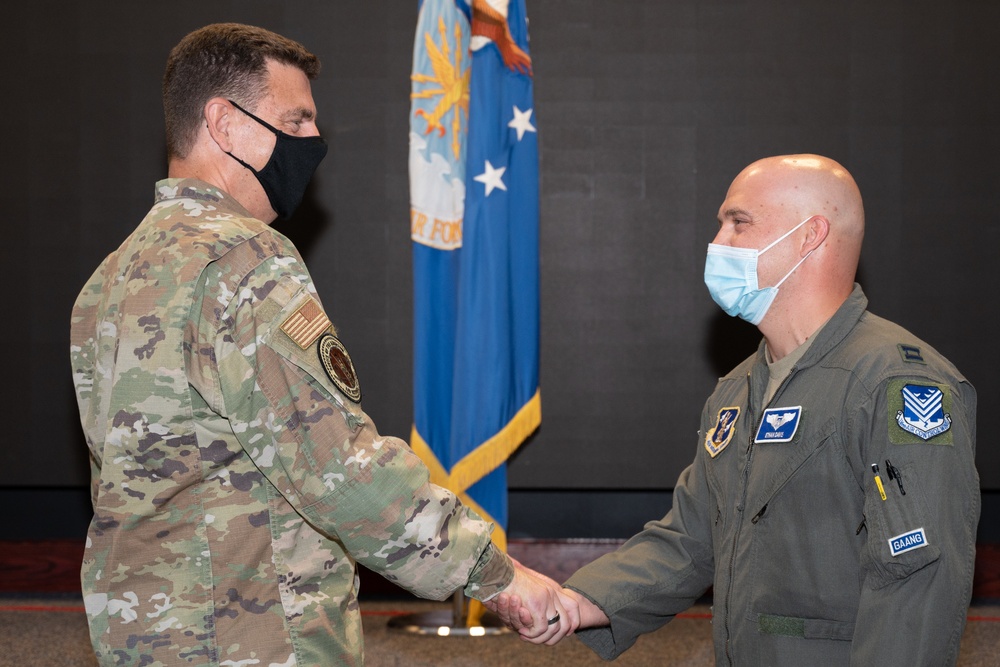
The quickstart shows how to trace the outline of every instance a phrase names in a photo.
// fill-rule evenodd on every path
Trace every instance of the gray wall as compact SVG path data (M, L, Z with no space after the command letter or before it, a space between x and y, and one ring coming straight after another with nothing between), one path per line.
M979 389L981 432L978 460L984 489L1000 490L1000 451L990 446L989 416L1000 404L999 347L992 342L993 272L1000 233L994 219L1000 183L1000 63L995 40L1000 8L996 0L827 2L819 0L528 0L542 169L542 427L510 464L512 499L546 489L557 510L578 507L579 490L666 491L695 452L699 411L717 376L755 349L755 329L719 314L700 281L706 245L716 230L715 214L731 179L745 164L764 155L805 151L830 155L852 170L866 198L868 229L861 279L876 313L898 321L948 355ZM300 40L320 56L326 69L314 86L320 125L332 148L298 217L278 227L299 245L361 374L367 409L384 433L408 436L411 416L411 296L406 163L409 74L417 2L241 1L75 3L61 0L20 3L5 12L0 43L4 87L0 207L7 219L0 272L6 286L8 323L0 335L7 362L2 419L7 428L0 454L0 490L77 489L86 483L86 464L68 368L68 317L73 299L92 269L137 223L151 203L153 182L165 173L159 86L166 53L186 32L208 22L228 20L256 23Z

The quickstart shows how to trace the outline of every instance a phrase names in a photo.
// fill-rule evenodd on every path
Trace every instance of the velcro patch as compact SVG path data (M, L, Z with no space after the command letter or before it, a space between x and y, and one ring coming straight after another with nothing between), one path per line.
M732 438L735 431L735 425L740 413L740 407L726 407L720 410L718 414L716 425L706 433L705 442L705 448L713 459L716 456L728 445Z
M946 385L923 383L897 379L889 382L887 388L889 442L895 444L904 444L918 442L914 437L932 444L953 445L950 388Z
M897 346L903 361L912 363L927 364L923 358L919 347L900 343Z
M776 442L791 442L798 428L802 411L802 406L772 408L765 410L753 443Z
M894 537L888 540L891 554L894 557L910 551L928 546L924 529L922 527Z
M306 302L288 317L280 327L285 334L302 349L306 349L325 331L333 325L314 298L309 297Z

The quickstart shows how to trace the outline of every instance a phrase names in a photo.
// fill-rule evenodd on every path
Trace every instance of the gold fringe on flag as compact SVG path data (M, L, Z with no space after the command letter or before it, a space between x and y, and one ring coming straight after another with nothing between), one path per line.
M541 421L540 389L515 415L502 430L477 447L455 464L450 474L443 467L437 457L414 427L411 432L411 448L424 462L430 473L430 482L448 489L459 496L460 500L484 519L493 523L492 541L501 551L507 552L506 531L466 493L471 486L501 465L538 427ZM477 600L471 600L468 609L466 625L470 627L479 625L486 608Z

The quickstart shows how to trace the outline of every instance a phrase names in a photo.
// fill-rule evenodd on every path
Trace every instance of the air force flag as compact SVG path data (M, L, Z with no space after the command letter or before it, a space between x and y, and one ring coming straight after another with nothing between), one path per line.
M538 179L537 143L524 0L425 0L421 3L414 49L410 123L410 186L414 276L414 425L410 444L431 469L431 480L459 494L463 501L497 525L493 540L504 548L507 517L506 458L539 426L541 415L538 373L539 320Z

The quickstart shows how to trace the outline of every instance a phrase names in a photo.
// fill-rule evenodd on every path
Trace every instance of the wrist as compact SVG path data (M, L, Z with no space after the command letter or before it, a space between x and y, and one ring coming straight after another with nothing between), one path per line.
M580 615L580 624L578 629L607 626L610 625L610 620L603 610L599 606L586 596L575 590L570 588L563 588L562 592L572 598L577 602Z
M514 577L514 566L510 558L490 541L481 553L476 564L470 573L470 577L464 591L467 596L484 602L490 600L509 586Z

